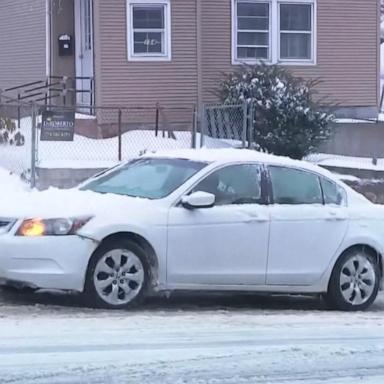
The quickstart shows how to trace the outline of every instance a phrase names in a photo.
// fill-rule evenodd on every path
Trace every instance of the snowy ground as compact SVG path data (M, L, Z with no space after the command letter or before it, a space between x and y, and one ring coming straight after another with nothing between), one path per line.
M71 142L38 141L37 148L37 166L43 168L85 168L96 169L114 166L118 161L118 138L98 139L93 139L82 136L76 134ZM157 137L155 131L135 130L123 133L121 145L123 161L137 156L144 151L153 151L188 148L192 147L192 132L186 131L173 131L173 137L168 137L168 133L159 132ZM31 132L32 122L30 117L21 118L20 129L25 138L25 145L20 147L0 145L0 166L13 172L20 174L31 167L31 143L32 139ZM204 146L211 148L226 148L242 144L232 140L221 140L204 137ZM201 135L197 135L197 145L200 145ZM39 129L36 136L40 137Z
M370 311L361 313L326 312L320 300L311 298L270 297L251 295L179 295L168 300L164 298L152 298L135 312L113 312L79 308L80 299L72 296L45 293L33 295L0 294L0 383L63 383L67 384L90 383L236 384L249 383L339 384L354 383L382 384L384 380L384 296L380 297Z
M306 159L311 162L321 166L330 167L346 168L355 169L365 170L384 171L384 159L382 158L376 159L378 163L374 164L372 159L373 158L344 156L340 155L318 153L309 155Z

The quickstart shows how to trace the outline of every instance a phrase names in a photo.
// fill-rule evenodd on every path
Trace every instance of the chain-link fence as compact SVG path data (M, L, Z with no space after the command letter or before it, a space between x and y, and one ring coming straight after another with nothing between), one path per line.
M225 143L230 146L243 148L249 146L251 141L250 134L249 115L251 112L246 103L241 104L227 105L219 104L203 105L201 125L202 134L200 138L202 146L212 147L220 141L220 144Z
M214 105L204 106L200 114L194 106L169 107L160 105L124 108L108 107L88 107L42 106L35 103L25 103L2 96L0 100L0 166L29 180L32 185L37 185L45 173L51 180L67 172L65 177L79 173L79 176L67 185L72 185L100 170L113 166L120 161L130 159L146 152L151 152L204 146L210 148L235 147L244 147L248 144L247 111L246 105ZM48 137L44 129L46 122L58 115L73 121L73 131L71 137ZM62 186L62 182L44 181L40 185L55 185Z
M0 167L4 168L15 174L19 175L26 179L30 178L31 167L33 160L32 151L33 121L33 109L32 105L27 103L17 102L12 99L2 96L0 99Z
M75 117L75 134L72 141L48 141L38 140L38 151L37 166L44 168L60 168L64 167L81 168L102 168L110 166L119 161L130 159L146 151L156 151L177 148L191 148L193 139L194 117L195 113L193 107L177 108L163 108L159 106L154 107L128 108L92 107L94 115L88 115L71 108L53 107L53 111L57 111L73 113Z

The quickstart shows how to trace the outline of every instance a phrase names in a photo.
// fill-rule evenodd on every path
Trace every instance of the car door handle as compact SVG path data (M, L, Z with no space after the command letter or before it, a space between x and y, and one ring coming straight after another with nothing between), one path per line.
M268 220L268 218L264 216L254 215L250 215L243 221L246 223L258 223L267 222Z
M343 221L347 219L347 217L339 213L334 211L330 211L328 214L328 218L327 216L326 220L331 221Z

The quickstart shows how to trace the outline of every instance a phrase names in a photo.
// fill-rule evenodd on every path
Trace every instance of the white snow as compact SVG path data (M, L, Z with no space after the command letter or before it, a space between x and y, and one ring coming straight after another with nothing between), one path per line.
M97 169L110 167L118 163L118 138L98 139L93 139L75 134L73 142L60 142L38 141L38 166L42 168L70 168L75 169L82 168ZM146 151L168 150L182 148L190 148L192 144L192 133L187 131L173 131L174 138L168 137L168 133L159 132L157 137L154 131L134 130L122 134L122 160L133 158ZM0 145L0 166L20 174L31 167L31 129L32 123L31 118L27 117L21 120L20 129L25 137L26 142L24 146L19 147ZM226 148L239 145L239 141L221 140L208 137L204 137L204 146L211 148ZM197 145L200 144L201 135L197 134ZM85 118L84 114L78 117ZM36 135L40 135L39 129Z
M8 171L4 169L0 168L0 201L5 199L3 198L6 197L8 198L13 195L21 193L29 190L27 184L22 181L18 175L13 175Z
M346 175L334 173L334 176L341 180L342 181L359 182L362 180L352 175Z
M384 158L377 159L377 165L373 164L372 158L360 157L354 157L320 153L316 154L310 155L305 159L315 164L323 166L356 169L367 170L384 171Z
M89 216L102 213L107 205L111 216L115 211L118 217L122 209L126 209L128 204L132 202L130 210L139 210L143 212L151 207L152 202L147 200L107 194L100 194L89 191L81 191L77 189L61 190L52 188L42 192L28 190L16 176L10 176L8 172L0 169L0 184L2 188L0 192L0 211L2 216L17 217L40 217L44 218ZM314 171L336 181L342 180L341 176L333 174L327 170L307 162L294 160L284 157L280 157L250 150L229 148L225 149L187 149L160 151L155 153L149 152L144 156L188 159L198 161L224 163L240 161L251 161L266 162L270 164L296 166ZM366 199L346 185L351 201L358 203L367 203ZM18 196L12 201L8 196Z
M345 118L337 118L333 120L336 123L352 124L363 123L376 123L376 119L363 119Z
M223 295L182 297L168 301L164 299L153 299L139 310L129 312L93 310L65 306L72 303L69 297L57 294L13 297L2 299L0 294L2 312L0 318L0 370L2 383L34 384L127 383L147 384L151 383L172 384L347 384L355 383L382 384L384 380L384 338L383 295L378 299L371 311L360 313L343 313L324 310L318 300L279 298L264 298L252 295Z

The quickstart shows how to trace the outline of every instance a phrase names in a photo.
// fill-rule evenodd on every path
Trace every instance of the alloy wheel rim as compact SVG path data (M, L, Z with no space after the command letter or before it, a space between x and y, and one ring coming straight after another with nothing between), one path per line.
M341 270L340 279L340 289L345 301L353 305L361 305L367 302L371 297L375 289L376 277L374 267L367 257L363 255L355 255L346 261Z
M93 277L95 289L102 300L111 305L123 305L132 301L140 292L144 283L144 270L143 265L139 258L132 252L124 249L116 249L106 253L98 262L96 265Z

